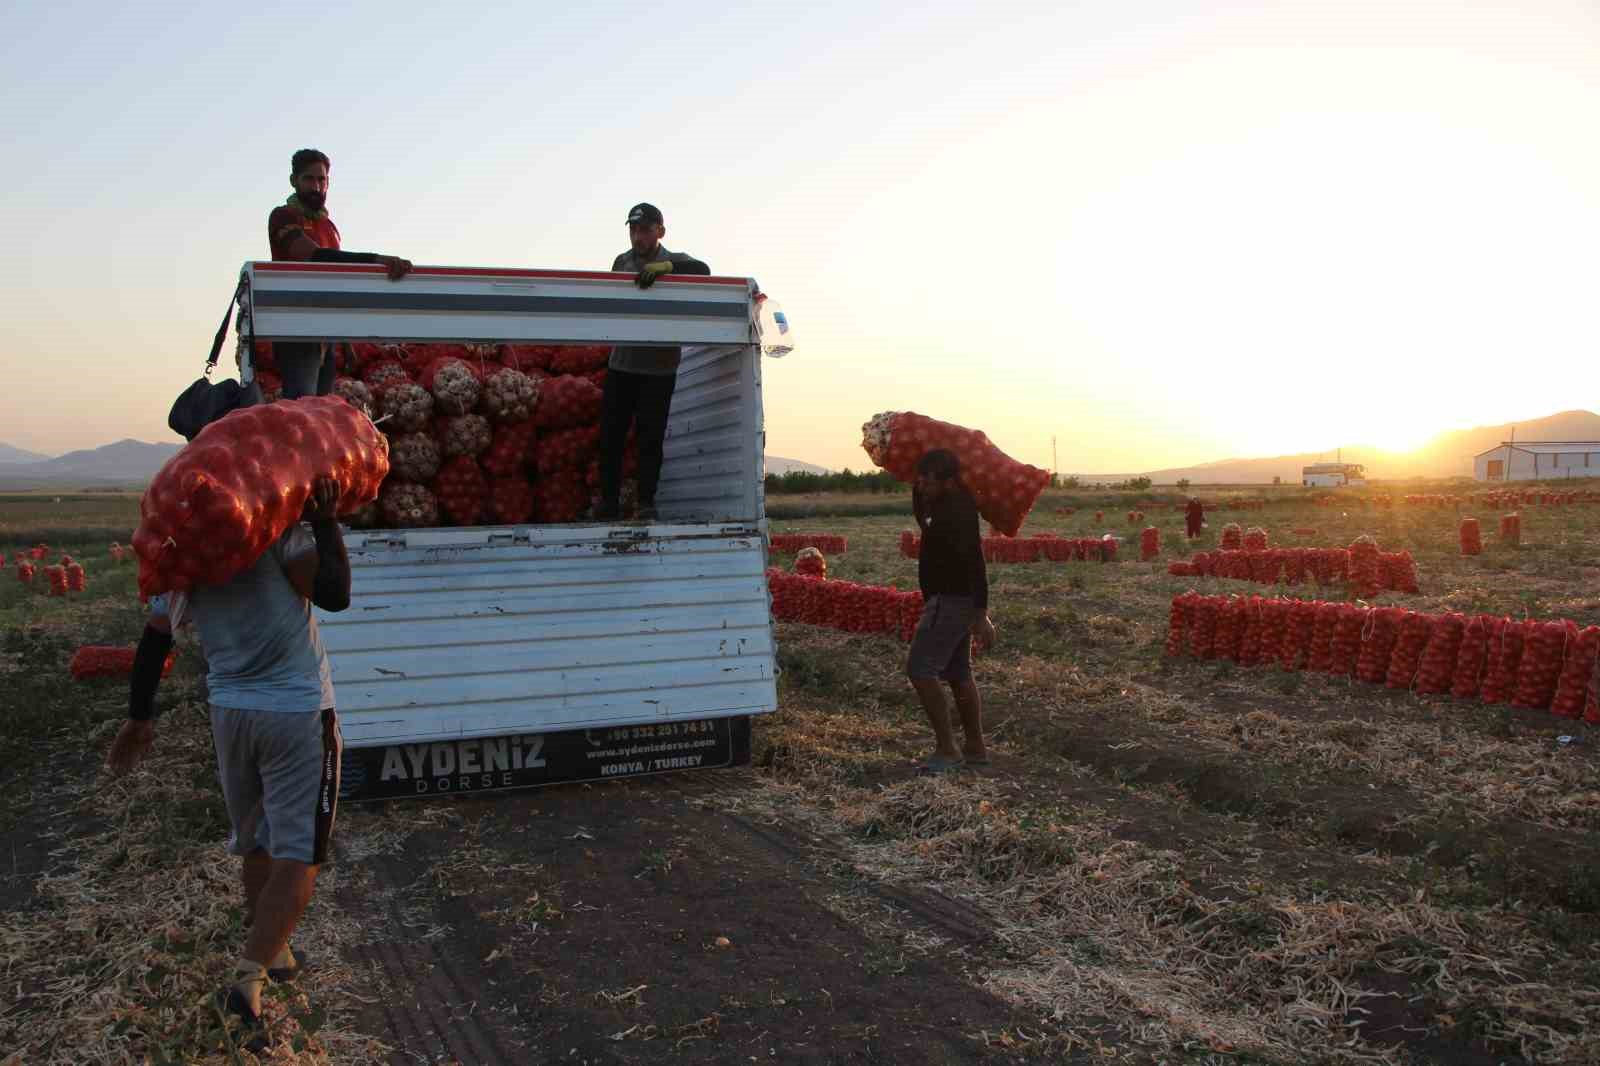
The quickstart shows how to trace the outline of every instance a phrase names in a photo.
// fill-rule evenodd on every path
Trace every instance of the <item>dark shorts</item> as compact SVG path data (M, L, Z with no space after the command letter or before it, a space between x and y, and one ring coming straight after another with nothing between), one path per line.
M212 706L211 717L220 780L232 828L230 851L243 856L262 849L272 858L318 865L327 862L337 808L342 740L335 711L281 712L226 709Z
M926 602L912 640L907 665L907 675L914 680L937 679L958 684L972 678L970 626L980 615L971 596L935 595Z

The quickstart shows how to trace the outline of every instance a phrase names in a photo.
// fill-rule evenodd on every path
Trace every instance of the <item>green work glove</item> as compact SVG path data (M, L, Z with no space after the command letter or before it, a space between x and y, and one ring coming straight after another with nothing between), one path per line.
M640 289L650 288L661 275L670 274L673 270L673 264L669 261L660 261L646 264L636 277L636 283Z

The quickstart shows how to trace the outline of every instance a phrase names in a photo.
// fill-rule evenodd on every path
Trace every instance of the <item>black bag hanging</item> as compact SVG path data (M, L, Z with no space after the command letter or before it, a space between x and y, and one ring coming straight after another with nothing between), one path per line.
M214 384L210 379L218 361L235 305L242 299L248 288L248 281L241 277L216 334L205 367L204 374L183 391L172 405L168 419L169 427L190 442L206 426L242 405L248 389L232 379Z

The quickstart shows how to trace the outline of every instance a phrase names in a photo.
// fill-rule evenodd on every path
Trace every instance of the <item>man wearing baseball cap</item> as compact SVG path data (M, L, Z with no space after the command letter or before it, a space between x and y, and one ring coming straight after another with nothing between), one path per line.
M594 516L602 522L620 517L620 490L623 453L630 426L637 423L639 497L637 518L654 520L664 437L681 354L679 346L632 346L615 346L609 359L601 417L601 499ZM684 253L669 251L660 243L666 232L662 212L650 203L641 203L632 207L627 218L631 248L615 258L611 271L634 273L637 286L648 290L661 276L671 274L710 275L708 265Z

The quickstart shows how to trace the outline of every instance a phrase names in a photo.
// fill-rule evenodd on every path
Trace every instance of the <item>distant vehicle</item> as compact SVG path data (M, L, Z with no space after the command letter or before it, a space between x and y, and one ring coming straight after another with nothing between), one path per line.
M1364 465L1355 463L1329 462L1312 464L1303 467L1302 473L1303 485L1307 487L1359 487L1365 485Z

